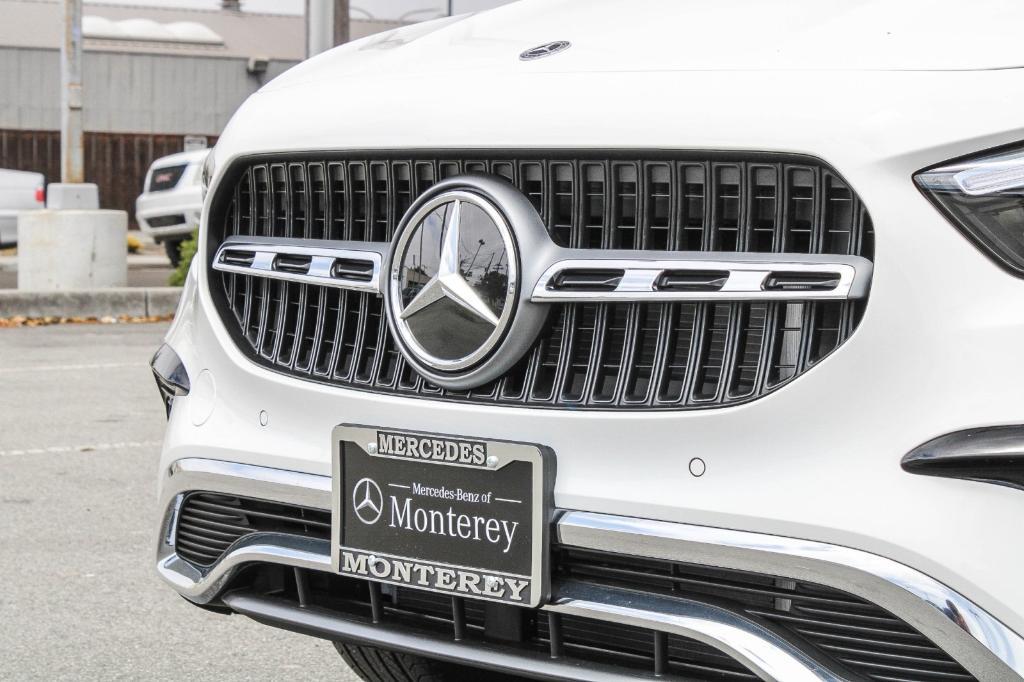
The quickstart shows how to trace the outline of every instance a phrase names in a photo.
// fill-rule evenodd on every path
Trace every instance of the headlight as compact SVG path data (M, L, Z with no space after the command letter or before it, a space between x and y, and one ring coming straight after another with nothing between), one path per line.
M915 175L915 181L928 198L947 215L953 224L975 242L1001 265L1020 277L1024 277L1024 149L1019 147L1010 151L990 152L923 171Z
M202 194L204 201L210 185L215 169L215 147L208 152L203 162L200 175L200 179L202 190Z

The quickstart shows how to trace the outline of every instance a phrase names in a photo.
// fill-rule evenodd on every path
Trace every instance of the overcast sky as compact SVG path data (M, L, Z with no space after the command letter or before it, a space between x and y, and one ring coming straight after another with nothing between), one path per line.
M387 19L396 19L405 15L408 20L419 20L431 18L447 12L447 0L349 0L353 17L358 18L370 15L376 18ZM167 6L212 9L220 7L220 0L85 0L86 4L101 4L106 3L123 5ZM252 11L291 14L303 14L306 0L242 0L243 9ZM472 12L505 4L511 0L452 0L454 13Z

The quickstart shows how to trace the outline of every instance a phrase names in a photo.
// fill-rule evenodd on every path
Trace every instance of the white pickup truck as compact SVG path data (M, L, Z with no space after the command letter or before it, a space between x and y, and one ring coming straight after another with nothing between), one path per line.
M142 231L165 245L168 257L175 266L178 262L180 245L198 227L202 203L201 187L199 183L202 165L207 155L207 149L179 153L157 159L153 162L147 175L143 193L136 200L136 219Z
M17 218L19 211L41 209L45 207L45 179L41 173L4 169L0 169L0 247L8 247L17 243Z

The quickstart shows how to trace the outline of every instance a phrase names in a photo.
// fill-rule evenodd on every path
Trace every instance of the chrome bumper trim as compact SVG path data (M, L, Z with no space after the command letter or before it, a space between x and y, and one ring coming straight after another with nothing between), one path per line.
M176 553L167 554L157 562L157 573L181 594L196 603L206 603L215 597L240 567L248 563L271 563L330 572L330 545L328 541L283 534L262 533L244 537L218 562L208 569L200 569L179 557Z
M763 573L826 585L877 603L916 628L982 681L1004 682L1024 678L1024 639L969 599L925 574L890 559L856 549L812 541L756 533L569 510L558 517L555 532L559 543L582 548ZM206 459L189 458L176 461L168 471L161 502L162 515L156 566L161 576L183 595L198 603L210 602L240 566L249 562L270 562L330 571L330 548L328 542L275 534L258 534L242 539L212 568L200 570L176 556L171 535L182 494L191 490L221 492L322 509L331 509L331 477ZM597 608L582 606L578 598L575 608ZM558 611L558 603L546 607Z
M163 492L165 502L183 492L195 490L209 490L329 510L331 506L331 480L329 476L201 458L186 458L177 460L170 466Z

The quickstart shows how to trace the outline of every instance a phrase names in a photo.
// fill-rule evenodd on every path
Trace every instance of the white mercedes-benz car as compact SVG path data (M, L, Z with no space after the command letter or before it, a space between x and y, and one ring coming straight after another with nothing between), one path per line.
M200 183L203 163L209 153L207 148L174 154L157 159L152 164L146 176L143 193L136 199L136 220L141 230L163 244L171 263L176 266L180 259L180 245L198 228L203 204L202 188Z
M879 682L1008 682L1024 676L1024 72L1024 4L998 1L647 0L636 2L535 0L401 29L356 41L297 66L253 95L234 116L206 165L201 244L175 321L152 364L170 416L161 461L156 571L193 604L333 641L352 669L367 681L489 679L497 673L537 679L868 680Z

